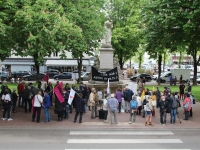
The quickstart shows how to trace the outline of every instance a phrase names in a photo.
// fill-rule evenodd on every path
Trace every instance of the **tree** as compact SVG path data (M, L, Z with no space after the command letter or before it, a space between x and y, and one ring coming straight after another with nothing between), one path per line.
M67 46L76 44L76 39L81 38L81 29L77 26L72 23L67 19L65 15L64 8L60 5L58 5L55 1L51 0L37 0L33 1L29 0L22 5L22 8L16 11L15 20L13 23L16 35L15 40L16 43L14 47L17 55L24 56L32 56L34 60L36 69L39 75L39 66L44 63L44 56L50 56L52 52L62 51L69 47Z
M199 25L200 17L200 11L198 11L200 6L200 1L192 1L184 0L180 1L176 0L172 1L164 0L163 1L157 0L152 1L143 1L143 11L142 15L144 16L146 25L147 40L149 45L148 47L151 52L155 53L155 48L161 48L161 52L163 52L164 48L169 48L171 53L179 49L177 47L187 47L187 53L193 55L194 65L194 76L193 83L195 86L196 82L197 66L200 60L200 57L197 57L197 52L199 51L200 41L199 31L200 31Z
M139 43L140 39L139 38L139 26L138 22L139 18L138 13L139 9L138 8L138 1L134 0L122 0L124 1L118 0L111 0L107 2L106 7L107 13L109 17L113 22L112 44L112 45L114 49L115 49L114 54L118 56L120 67L122 69L125 62L131 58L137 50Z
M79 76L79 79L81 79L82 61L83 58L85 53L91 55L93 55L94 50L99 47L99 41L103 36L104 32L103 23L105 19L103 12L101 12L101 8L103 7L104 1L105 0L81 0L77 1L71 1L67 3L64 3L64 1L60 1L64 8L67 16L69 16L69 20L74 23L82 30L81 35L82 33L82 37L78 39L76 44L68 46L67 51L71 51L73 56L73 57L77 59Z

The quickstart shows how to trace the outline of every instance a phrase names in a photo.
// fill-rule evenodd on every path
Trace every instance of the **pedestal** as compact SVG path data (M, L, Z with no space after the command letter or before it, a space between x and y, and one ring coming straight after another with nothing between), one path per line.
M107 71L113 69L113 48L101 48L100 51L100 71L104 71L102 72Z

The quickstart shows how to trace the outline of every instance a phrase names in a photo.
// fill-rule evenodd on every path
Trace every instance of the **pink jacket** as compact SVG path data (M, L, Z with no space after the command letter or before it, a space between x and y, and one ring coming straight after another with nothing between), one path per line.
M190 111L191 107L191 102L189 101L191 101L189 97L186 97L184 100L183 105L184 105L188 102L189 103L188 108L186 111Z

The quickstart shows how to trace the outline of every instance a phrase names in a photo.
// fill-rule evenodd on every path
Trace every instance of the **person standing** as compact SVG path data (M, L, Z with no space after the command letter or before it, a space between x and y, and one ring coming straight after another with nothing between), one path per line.
M172 74L170 77L170 86L172 86L173 80Z
M184 108L185 106L185 118L182 120L188 120L189 114L191 107L191 103L190 96L188 93L187 96L184 100L183 103ZM186 106L187 104L187 108Z
M176 119L177 109L180 104L178 103L180 103L178 99L175 97L175 93L172 93L172 97L171 101L172 99L171 106L170 119L170 123L173 124L174 123L175 124L176 123Z
M12 121L13 120L10 116L10 109L12 104L10 95L7 89L6 88L2 96L3 104L3 111L4 109L3 114L3 118L1 119L5 120L8 119L8 121ZM5 118L6 114L7 112L7 118Z
M180 75L180 84L182 84L183 77L184 76Z
M145 126L149 125L153 125L152 122L152 106L148 100L147 99L146 108L146 116L147 114L146 119Z
M23 97L25 105L25 113L27 113L27 103L29 102L29 98L30 90L29 90L27 85L25 85L25 89L23 91ZM30 103L29 105L29 110L31 110Z
M134 96L133 96L132 100L130 102L130 113L129 124L133 123L134 124L135 124L136 118L136 114L138 106L138 104L136 98L138 97Z
M156 108L160 107L159 106L158 104L159 104L161 97L161 93L159 89L159 87L157 87L156 96Z
M121 106L123 94L121 91L121 89L118 89L115 95L117 100L118 100L119 106L119 108L117 109L119 109L118 113L121 113Z
M65 102L60 102L60 101L57 97L55 100L55 107L57 111L57 115L58 117L57 121L63 121L63 113L65 109L66 105L65 107Z
M132 99L132 97L134 94L132 90L130 90L127 86L126 89L124 93L125 107L125 111L127 114L130 110L130 102Z
M13 76L14 78L14 82L17 83L17 75L15 71Z
M82 93L79 93L76 101L76 108L75 106L76 110L76 113L74 119L74 124L77 120L77 118L80 113L79 119L79 123L82 123L82 116L84 112L84 108L85 102L83 98L81 97L83 96Z
M103 100L103 104L104 118L104 122L108 122L107 118L108 114L108 100L106 98Z
M82 93L83 97L81 97L85 100L85 104L87 104L89 95L89 92L88 92L86 87L83 87L83 89L81 93ZM85 114L86 112L86 105L84 106L85 110Z
M174 86L176 86L177 78L175 75L174 82Z
M152 97L152 102L151 102L153 110L152 111L152 117L155 117L155 113L156 101L156 94L157 93L153 92L152 96L151 99Z
M91 116L91 118L95 118L97 113L96 110L97 112L97 107L96 109L97 105L97 100L98 98L96 93L95 88L92 88L91 92L92 91L90 94L88 102L88 106L92 107Z
M141 115L142 105L142 103L139 96L137 94L136 97L138 106L137 111L137 115Z
M184 92L185 86L182 82L181 85L179 87L180 99L183 100L184 98Z
M69 94L68 92L65 87L63 90L63 96L65 103L65 109L64 114L64 118L67 119L69 118L69 104L68 102Z
M115 98L113 97L116 95L112 94L111 95L111 96L108 100L108 107L110 111L111 120L111 124L115 124L113 123L118 124L117 117L117 112L116 114L118 105L118 100Z
M24 102L23 97L24 83L25 82L20 81L20 82L17 87L18 91L19 98L18 103L18 107L23 107ZM22 98L22 102L21 104L21 100Z
M46 88L47 92L48 91L50 98L51 102L51 106L53 106L53 101L52 103L53 95L53 87L51 82L49 82L47 87Z
M36 115L36 111L37 113L37 121L35 122L39 123L40 121L41 108L43 101L42 94L41 90L40 92L39 90L37 95L35 95L33 103L33 108L34 106L33 111L32 118L32 122L34 122Z
M15 88L13 89L12 98L13 102L12 113L16 113L16 111L15 110L18 97L17 92L16 94L16 89Z
M46 124L48 122L50 122L50 117L49 108L51 105L50 97L47 90L45 90L44 93L43 106L44 108L45 120Z
M193 116L193 112L192 109L194 104L193 100L194 102L194 98L192 94L192 93L189 92L188 94L190 94L190 98L191 102L190 100L191 107L189 115L189 117L192 117Z
M160 121L161 125L166 124L166 116L167 114L166 113L167 109L168 105L167 107L167 102L165 100L165 96L163 96L162 95L161 100L158 105L159 105L160 111Z

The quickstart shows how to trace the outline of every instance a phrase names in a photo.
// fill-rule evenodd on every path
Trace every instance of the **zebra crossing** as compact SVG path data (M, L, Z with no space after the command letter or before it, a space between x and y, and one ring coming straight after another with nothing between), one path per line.
M67 146L69 147L64 150L109 150L113 149L120 150L169 150L192 150L183 148L183 141L180 139L173 138L174 134L173 132L169 131L147 131L149 130L141 131L104 131L98 130L100 131L70 131L68 140L67 141ZM71 148L73 144L75 147L79 147L77 149ZM128 148L126 149L118 149L121 147ZM146 144L148 148L143 148ZM120 144L119 148L115 145L117 145ZM175 147L171 148L174 143ZM103 149L99 149L100 146ZM181 146L179 149L179 145ZM115 148L112 147L115 146Z

